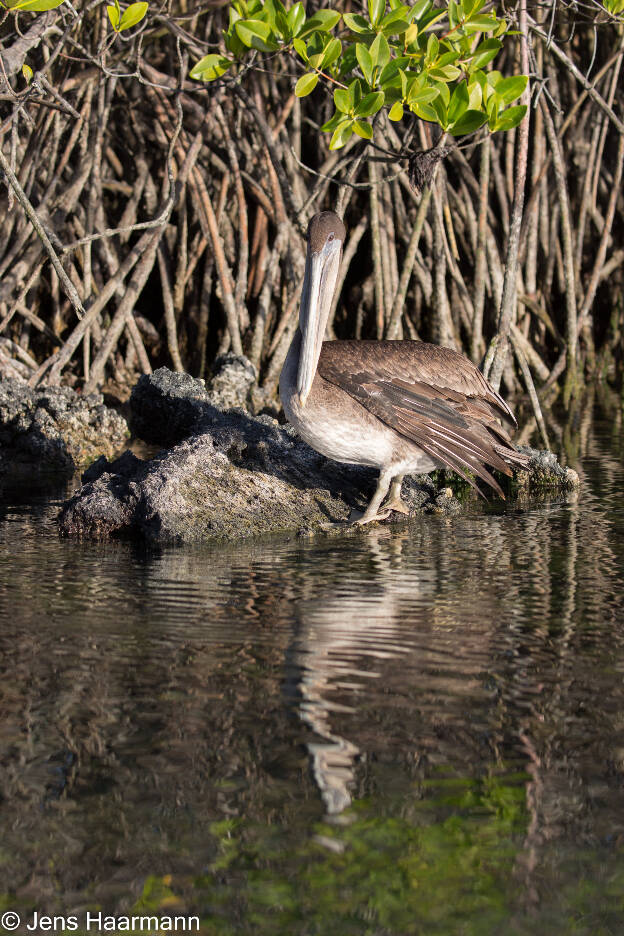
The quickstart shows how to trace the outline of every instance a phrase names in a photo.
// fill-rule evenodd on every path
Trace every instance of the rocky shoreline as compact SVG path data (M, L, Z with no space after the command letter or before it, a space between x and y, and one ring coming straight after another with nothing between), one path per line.
M286 531L302 533L343 528L352 508L363 509L375 488L377 473L371 469L335 463L308 447L291 429L268 414L251 415L248 406L256 372L246 359L225 355L208 389L201 380L163 368L139 379L128 402L128 421L104 405L101 396L84 397L67 388L30 388L16 381L0 381L0 465L6 473L33 477L33 472L68 479L83 465L91 463L82 476L82 487L62 506L58 528L63 535L104 539L115 536L131 537L152 543L185 543L239 539ZM531 450L530 470L517 472L512 482L503 479L513 499L525 500L543 492L560 496L578 485L576 472L561 467L552 453ZM443 471L435 477L406 478L402 494L413 515L425 512L452 514L463 508ZM152 458L143 460L128 450L115 458L130 434L160 449ZM396 514L388 522L405 520Z
M18 379L0 379L0 480L24 481L41 480L60 481L72 479L78 469L83 468L101 455L114 457L128 440L130 435L126 420L118 413L105 405L101 393L84 396L67 387L44 387L32 388Z
M64 535L104 538L123 535L154 543L183 543L238 539L285 531L304 533L330 529L348 518L352 507L363 508L375 488L376 471L330 461L307 446L292 430L267 414L253 416L242 406L224 409L219 405L228 383L228 370L237 386L226 393L227 402L245 403L254 375L241 359L230 358L221 370L219 392L186 375L173 373L164 368L140 379L129 400L129 421L134 435L163 448L151 460L143 461L129 451L113 462L102 456L83 474L83 486L62 508L58 526ZM518 472L512 485L516 493L525 493L537 488L561 492L577 486L577 473L560 467L552 454L534 451L529 471ZM439 484L425 476L404 481L403 496L414 514L425 512L454 513L462 508L442 477Z

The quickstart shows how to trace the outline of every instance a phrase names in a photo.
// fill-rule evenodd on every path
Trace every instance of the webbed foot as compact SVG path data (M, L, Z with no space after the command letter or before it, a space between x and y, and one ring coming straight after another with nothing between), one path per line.
M389 499L383 506L383 511L394 511L409 516L410 512L409 508L399 496Z
M387 519L390 513L390 511L385 510L380 513L374 511L369 514L368 510L362 512L353 508L347 522L353 525L363 525L372 522L378 522Z

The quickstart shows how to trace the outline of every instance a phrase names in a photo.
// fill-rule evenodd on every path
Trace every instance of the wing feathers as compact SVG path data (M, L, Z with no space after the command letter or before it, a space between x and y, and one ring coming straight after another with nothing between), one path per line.
M341 342L324 342L318 366L319 375L347 392L379 419L413 442L434 459L457 472L476 488L474 481L466 472L470 472L483 480L503 496L503 491L485 465L511 475L510 464L524 465L527 458L515 450L505 429L499 424L498 417L515 422L510 409L471 362L455 352L420 342L402 341Z

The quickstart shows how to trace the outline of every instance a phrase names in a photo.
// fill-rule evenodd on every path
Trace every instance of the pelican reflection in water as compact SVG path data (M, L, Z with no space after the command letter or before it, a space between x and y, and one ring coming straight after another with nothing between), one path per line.
M371 534L357 560L358 571L346 568L338 590L331 584L296 604L296 629L288 652L287 667L295 681L288 681L288 694L295 697L298 716L314 733L306 742L313 778L319 791L328 817L340 815L352 802L358 760L368 752L360 746L361 723L352 723L351 716L367 708L375 694L372 683L406 666L405 660L414 653L418 640L417 633L424 619L414 606L420 600L432 601L437 576L433 564L426 560L403 564L403 547L411 541L409 537L380 531ZM404 625L407 608L415 633Z
M337 461L369 466L380 470L377 488L364 514L356 519L359 524L387 518L391 511L410 513L401 498L401 485L404 475L426 473L438 467L449 467L474 484L471 475L477 475L503 496L500 487L486 466L511 475L511 466L524 466L528 458L515 449L500 420L515 425L515 418L506 403L468 359L453 350L418 341L323 341L338 275L345 232L344 224L334 212L322 212L311 219L308 229L306 267L301 301L299 325L292 342L280 378L280 395L287 418L304 440L318 452Z

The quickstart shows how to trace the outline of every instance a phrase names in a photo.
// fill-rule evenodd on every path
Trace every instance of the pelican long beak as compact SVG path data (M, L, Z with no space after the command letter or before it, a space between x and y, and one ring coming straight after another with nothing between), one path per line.
M338 276L342 243L338 238L327 242L319 252L308 251L300 309L300 327L302 334L302 340L297 379L297 388L301 407L304 407L311 389L316 370Z

